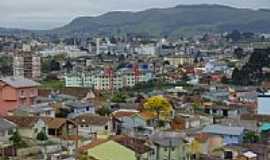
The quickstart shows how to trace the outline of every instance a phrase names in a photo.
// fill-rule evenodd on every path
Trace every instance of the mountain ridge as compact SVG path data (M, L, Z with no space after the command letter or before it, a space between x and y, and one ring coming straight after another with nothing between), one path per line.
M128 11L112 11L95 17L91 16L84 16L75 18L69 23L61 27L45 31L31 31L40 34L56 34L62 36L82 36L105 35L109 35L133 33L145 34L157 36L171 36L202 33L209 32L228 32L235 29L245 32L259 32L270 33L270 9L259 9L237 8L228 6L213 4L202 4L198 5L178 5L174 7L166 8L154 8L136 12Z

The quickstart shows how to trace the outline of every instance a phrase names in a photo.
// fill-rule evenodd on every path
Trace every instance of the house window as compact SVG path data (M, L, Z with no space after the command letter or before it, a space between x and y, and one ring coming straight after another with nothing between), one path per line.
M20 93L21 96L24 96L24 90L21 90Z
M89 107L86 107L86 111L89 111Z
M32 89L31 92L32 95L35 95L36 91L35 93L35 89Z
M172 146L171 151L174 151L175 149L175 147L173 147Z
M8 135L12 135L13 134L13 130L11 129L12 130L8 130Z
M108 125L107 125L104 127L106 131L107 129L108 131Z
M167 148L166 146L164 149L164 150L166 153L168 149Z
M50 111L46 111L45 113L46 115L50 115L52 113Z

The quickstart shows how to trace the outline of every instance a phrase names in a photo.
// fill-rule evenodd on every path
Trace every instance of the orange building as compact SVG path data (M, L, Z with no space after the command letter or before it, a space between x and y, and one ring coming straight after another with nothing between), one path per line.
M29 106L33 104L33 100L38 96L38 88L37 88L40 84L34 81L20 77L6 77L1 79L0 80L0 115L5 115L9 112L8 111L16 109L17 107L24 106Z

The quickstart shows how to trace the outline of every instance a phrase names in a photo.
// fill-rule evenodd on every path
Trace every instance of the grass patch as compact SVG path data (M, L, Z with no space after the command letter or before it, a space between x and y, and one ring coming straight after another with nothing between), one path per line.
M60 90L64 88L65 88L65 84L64 81L56 80L48 80L46 81L42 81L41 84L40 89L56 90Z

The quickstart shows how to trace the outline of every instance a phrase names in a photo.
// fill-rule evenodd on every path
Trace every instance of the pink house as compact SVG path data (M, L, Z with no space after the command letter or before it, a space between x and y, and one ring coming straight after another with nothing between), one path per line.
M33 104L33 100L38 96L38 88L37 88L40 84L34 81L20 77L6 77L0 79L0 115L6 115L8 111L9 111L21 106L28 106Z

